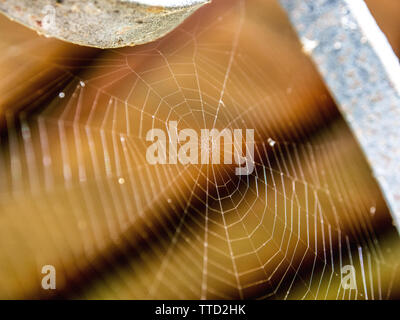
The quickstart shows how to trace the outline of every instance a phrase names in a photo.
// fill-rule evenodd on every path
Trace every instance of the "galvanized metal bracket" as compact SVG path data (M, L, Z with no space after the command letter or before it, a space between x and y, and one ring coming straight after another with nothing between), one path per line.
M385 197L399 231L400 223L400 64L389 43L372 16L363 0L279 0L286 10L293 25L298 33L303 44L304 51L311 56L342 113L362 148Z

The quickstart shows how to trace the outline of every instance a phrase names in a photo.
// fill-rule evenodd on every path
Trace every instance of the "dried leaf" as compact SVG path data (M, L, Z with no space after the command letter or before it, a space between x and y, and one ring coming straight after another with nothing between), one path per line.
M46 36L51 37L82 45L103 48L112 48L137 45L151 42L163 36L181 24L186 18L210 0L170 0L166 1L148 0L100 0L93 2L74 0L40 0L36 1L24 0L5 0L0 2L0 11L10 18L29 27Z

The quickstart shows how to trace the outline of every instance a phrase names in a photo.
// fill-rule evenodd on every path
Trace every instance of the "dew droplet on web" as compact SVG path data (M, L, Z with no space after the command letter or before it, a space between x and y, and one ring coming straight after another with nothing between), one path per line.
M125 183L125 179L121 177L121 178L118 179L118 183L122 185L123 184Z
M61 99L65 97L65 93L64 92L60 92L59 94L59 98L61 98Z
M80 81L79 83L81 87L85 87L85 82L84 81Z
M371 215L374 215L376 212L376 207L373 206L369 208L371 209L369 210Z
M318 47L319 43L319 42L315 40L311 40L307 38L303 37L302 39L301 37L302 47L303 52L307 54L311 54L314 50L314 49Z
M268 138L268 140L267 140L269 145L272 147L276 144L276 141L272 140L274 139Z

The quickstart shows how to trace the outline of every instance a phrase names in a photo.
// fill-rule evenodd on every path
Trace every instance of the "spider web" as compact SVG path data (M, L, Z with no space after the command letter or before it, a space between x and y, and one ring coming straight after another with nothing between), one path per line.
M41 265L52 264L57 267L58 295L63 297L108 298L229 299L233 298L332 299L390 299L398 264L388 257L391 246L379 238L382 232L395 233L386 207L359 149L307 57L303 54L289 27L276 22L274 15L284 20L275 3L233 1L228 3L219 2L203 10L166 38L148 45L101 52L90 58L57 57L51 66L59 71L27 104L22 111L5 113L0 159L1 259L4 263L0 280L4 296L46 296L39 287ZM190 128L199 131L204 128L255 129L255 170L250 176L235 176L233 165L149 165L145 156L147 147L146 132L153 128L167 129L169 121L177 121L179 129ZM6 64L15 56L27 57L23 50L38 50L36 40L22 43L18 52L7 46L0 64ZM346 264L355 267L356 289L344 289L342 269ZM13 79L37 59L34 53L7 77L15 92L19 85ZM256 22L266 18L272 19L269 26L258 29ZM272 13L257 13L258 6L269 9Z

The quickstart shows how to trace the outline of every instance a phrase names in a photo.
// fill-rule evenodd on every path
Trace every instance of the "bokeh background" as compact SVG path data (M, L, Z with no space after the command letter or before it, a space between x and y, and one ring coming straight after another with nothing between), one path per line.
M162 39L147 45L110 50L86 48L43 37L1 16L0 27L0 298L9 299L230 299L234 298L311 299L398 299L400 295L399 275L400 251L398 232L363 154L312 63L302 48L284 13L275 0L215 0L190 17L184 24ZM165 128L169 121L178 121L179 128L254 128L256 133L256 170L249 176L236 176L231 165L149 165L146 160L146 132L152 128ZM396 0L368 0L367 4L399 56L400 50L400 2ZM41 286L42 266L51 264L57 269L57 290L44 290ZM355 266L357 289L343 289L341 269L346 265Z

